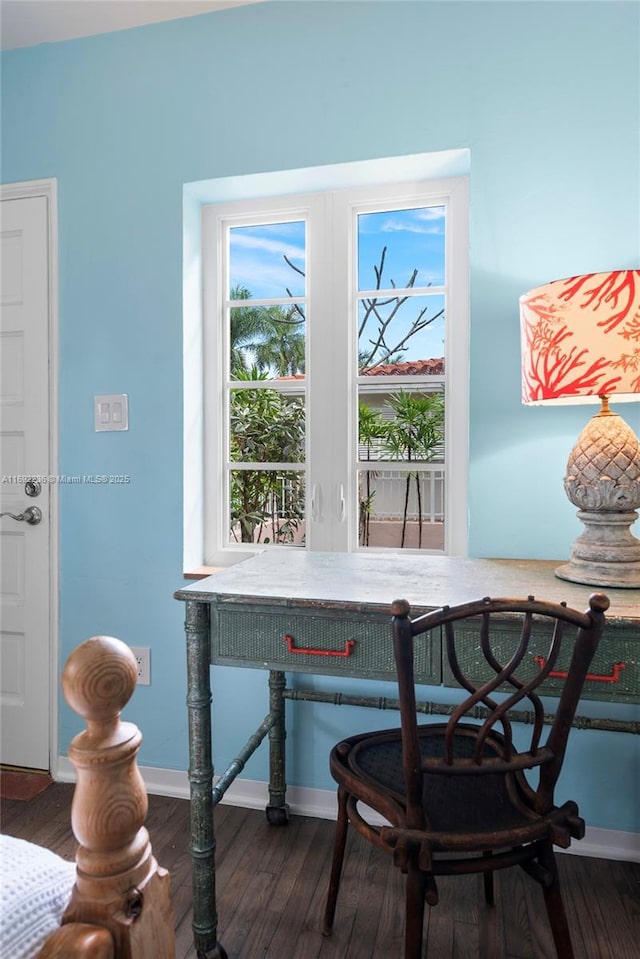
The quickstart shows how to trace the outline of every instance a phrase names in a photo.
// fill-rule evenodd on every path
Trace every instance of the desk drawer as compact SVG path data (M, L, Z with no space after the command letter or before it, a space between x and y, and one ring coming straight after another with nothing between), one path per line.
M608 625L592 662L581 698L603 701L640 702L640 635L635 627L619 627ZM462 641L458 648L461 669L476 682L490 678L491 671L484 662L479 646L479 629L470 624L463 629L459 626L456 631ZM505 626L492 626L492 647L499 661L504 663L516 648L517 636L506 622ZM562 689L566 672L570 661L570 645L565 643L566 651L562 650L553 673L541 689L543 694L559 695ZM520 679L525 681L533 675L538 666L534 661L534 657L545 657L548 652L548 641L541 637L534 639L530 650L518 673ZM443 639L443 681L445 686L457 686L449 667Z
M220 606L211 608L211 661L216 663L332 675L344 675L362 678L395 680L396 676L389 617L377 618L372 616L343 614L333 615L310 611L255 608L251 611L245 606L240 610ZM441 684L439 638L434 644L425 643L416 664L419 682L429 685Z

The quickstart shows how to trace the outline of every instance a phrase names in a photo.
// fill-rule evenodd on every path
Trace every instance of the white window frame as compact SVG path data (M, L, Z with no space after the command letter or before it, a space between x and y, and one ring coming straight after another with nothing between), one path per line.
M356 277L354 231L359 213L392 208L439 205L446 207L445 285L442 289L446 298L445 349L445 555L467 555L468 391L468 245L468 178L454 177L440 180L416 180L399 183L206 205L202 208L204 425L204 561L212 565L227 565L266 547L227 544L226 495L226 360L229 354L227 331L221 320L226 287L223 271L223 246L226 226L307 218L307 307L305 400L307 407L306 454L306 548L316 550L373 552L373 547L358 547L357 482L357 349L353 332ZM394 387L420 387L420 377L394 377ZM313 317L330 317L331 336ZM336 331L345 333L344 349L336 349ZM272 545L271 549L291 549L297 547Z

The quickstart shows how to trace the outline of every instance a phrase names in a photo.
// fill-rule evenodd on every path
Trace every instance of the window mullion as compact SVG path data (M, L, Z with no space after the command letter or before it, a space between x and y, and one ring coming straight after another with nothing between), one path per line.
M353 330L353 299L351 295L352 253L353 234L350 216L349 192L341 191L331 194L331 283L333 324L332 331L333 344L330 360L330 393L332 461L331 493L332 501L332 549L340 552L352 550L354 543L351 530L354 522L352 489L354 472L351 461L353 454L352 436L355 425L353 383L352 371L354 363Z
M314 550L334 550L334 532L338 511L338 496L335 477L335 462L339 453L341 425L335 395L341 362L339 344L336 339L337 314L333 255L334 239L332 227L332 194L317 195L310 216L308 260L309 264L308 293L310 302L308 344L308 417L307 448L309 500L307 512L308 520L307 547Z

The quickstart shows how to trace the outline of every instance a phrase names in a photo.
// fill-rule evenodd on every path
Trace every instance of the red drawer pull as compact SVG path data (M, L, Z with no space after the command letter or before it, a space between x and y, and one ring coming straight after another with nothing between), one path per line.
M352 648L356 645L356 641L351 639L345 641L345 646L344 650L332 650L305 648L298 648L294 645L295 641L291 635L285 635L284 639L287 644L289 653L294 653L312 655L319 655L333 657L340 657L344 658L350 656Z
M586 674L586 680L598 682L617 683L620 677L620 673L626 668L626 664L622 662L618 662L612 665L612 672L610 675L594 674ZM566 679L569 674L565 671L552 671L549 672L549 678L561 678ZM543 669L546 664L546 658L539 656L533 656L533 661Z

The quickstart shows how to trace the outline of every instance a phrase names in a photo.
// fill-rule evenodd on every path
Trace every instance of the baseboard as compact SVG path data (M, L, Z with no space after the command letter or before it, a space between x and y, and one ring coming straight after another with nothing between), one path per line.
M573 844L565 853L575 855L614 860L640 862L640 834L599 828L587 826L584 839ZM566 851L556 848L559 853Z
M573 844L566 852L575 855L623 861L640 862L640 834L587 826L585 838ZM326 790L289 786L287 790L287 800L292 814L335 820L337 812L336 793L332 790ZM189 799L189 785L187 772L151 767L139 767L149 794ZM222 802L230 805L263 810L268 802L268 786L266 782L243 779L236 779L226 792ZM66 757L59 757L57 770L53 777L58 781L75 782L75 772L71 763ZM371 818L375 823L375 813Z

